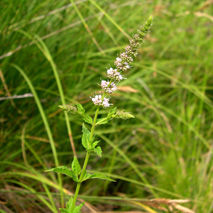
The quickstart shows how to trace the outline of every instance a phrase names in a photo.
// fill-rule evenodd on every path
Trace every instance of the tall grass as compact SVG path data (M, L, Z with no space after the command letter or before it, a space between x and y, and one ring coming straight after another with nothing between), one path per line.
M142 56L134 62L132 72L127 74L127 80L121 83L119 91L114 98L119 108L124 108L133 113L137 118L127 123L119 121L112 126L97 128L97 134L104 144L104 155L100 160L91 157L91 170L99 167L101 172L117 179L117 183L105 183L104 190L101 181L89 181L82 186L80 198L86 201L85 211L95 212L102 211L115 211L142 210L150 212L142 201L155 198L190 199L191 203L184 205L196 212L211 212L213 195L212 184L212 100L213 96L212 77L211 37L212 29L211 4L207 1L141 1L137 0L111 1L58 1L13 1L3 0L0 4L0 44L1 48L0 55L0 105L0 162L0 200L6 204L0 204L1 212L56 212L60 204L60 186L54 174L43 174L44 169L54 167L57 163L54 159L58 159L58 165L67 165L74 156L67 131L67 125L72 125L72 132L75 148L79 150L78 159L82 164L83 150L80 143L81 121L72 116L65 118L56 107L63 102L69 102L77 100L82 103L88 112L93 107L89 97L97 90L96 80L104 76L107 64L111 63L126 43L128 39L150 14L155 15L155 22L151 34L141 50ZM12 96L33 93L25 80L12 64L28 77L38 97L37 103L41 103L44 111L38 110L34 97L28 97L20 99ZM75 185L63 177L65 198L73 193ZM48 131L41 120L44 113L51 129L53 139L48 138ZM47 59L37 45L45 49L51 56L51 61ZM1 98L12 97L12 102ZM53 140L56 152L52 152ZM31 35L37 41L24 35Z

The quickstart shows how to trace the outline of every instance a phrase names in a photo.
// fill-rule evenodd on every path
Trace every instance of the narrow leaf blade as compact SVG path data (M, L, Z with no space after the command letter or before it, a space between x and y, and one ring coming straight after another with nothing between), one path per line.
M83 181L90 179L99 179L106 180L114 182L116 181L112 179L107 176L100 173L92 173L94 174L90 173L86 173L85 177L84 177Z
M68 167L64 166L58 166L60 167L56 167L45 171L46 172L54 172L64 174L72 178L73 178L73 173Z

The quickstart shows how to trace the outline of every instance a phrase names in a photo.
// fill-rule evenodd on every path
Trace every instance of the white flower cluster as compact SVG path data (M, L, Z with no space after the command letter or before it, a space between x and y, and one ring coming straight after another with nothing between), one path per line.
M116 67L122 71L128 71L126 70L130 69L130 65L128 64L129 63L123 60L122 59L122 58L117 57L115 63Z
M127 62L133 62L133 58L132 57L127 54L129 53L124 52L120 54L121 59Z
M101 82L101 86L104 91L108 93L112 93L116 91L117 89L117 88L114 82L111 83L111 85L109 81L102 80Z
M95 95L95 97L91 98L94 104L99 106L108 107L113 104L109 104L109 98L105 98L106 95L107 97L112 93L116 91L117 89L115 82L118 82L124 79L126 79L122 76L121 71L126 71L130 69L130 63L133 62L133 57L137 57L137 50L139 46L142 42L150 27L152 23L152 16L150 16L148 20L146 22L137 32L129 42L131 43L125 47L125 51L121 53L119 57L117 57L114 63L116 67L116 69L110 68L107 70L107 77L111 80L102 80L101 82L101 86L104 91L103 95Z
M118 69L116 69L111 68L107 70L107 74L108 78L110 78L116 81L120 81L124 79L124 77L120 74L121 73L116 70Z
M128 44L125 48L126 53L129 55L133 55L135 58L138 54L137 51L134 49L129 45Z
M95 105L97 105L105 107L109 107L111 104L109 102L109 98L103 98L103 101L102 99L102 95L95 95L94 99L93 97L92 100Z

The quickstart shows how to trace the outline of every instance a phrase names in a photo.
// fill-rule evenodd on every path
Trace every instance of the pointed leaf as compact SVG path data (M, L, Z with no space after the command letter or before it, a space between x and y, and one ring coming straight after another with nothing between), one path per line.
M80 213L81 208L83 207L84 203L82 203L78 206L76 206L73 213Z
M76 182L78 182L78 180L74 173L67 167L65 166L58 166L60 167L53 168L49 170L44 171L47 172L53 172L51 171L59 173L64 174L70 177Z
M100 141L96 141L92 143L92 148L95 148Z
M116 106L115 108L111 109L109 113L108 112L108 117L111 117L109 118L113 117L113 116L116 112L117 108Z
M66 205L66 208L70 213L72 204L73 200L73 197L71 197L69 201L68 201Z
M93 120L92 119L88 114L84 113L82 115L83 120L88 123L91 124L93 123Z
M89 130L88 130L84 124L83 123L82 130L83 131L82 142L83 145L87 150L90 146L90 140L89 142L90 138L90 134L91 134Z
M80 116L81 114L82 119L86 122L90 124L94 123L93 122L92 118L87 114L85 113L85 109L83 107L80 103L76 102L77 110L77 112Z
M92 173L86 173L85 177L84 177L83 181L90 179L101 179L115 182L116 181L108 177L107 176L100 173L96 173L90 174Z
M47 172L53 172L51 171L59 173L64 174L72 178L73 178L73 173L68 167L64 166L61 166L54 168L44 171Z
M107 117L103 118L97 119L96 125L100 125L108 123L109 120L111 120L107 118L109 117Z
M78 113L81 114L85 112L85 110L81 104L77 102L76 101L77 110L78 108Z
M72 171L75 175L77 178L78 176L81 172L81 167L76 157L74 157L72 164Z
M99 119L97 119L96 125L106 124L107 123L115 117L117 107L116 109L116 107L112 109L111 109L107 116L107 117Z
M99 146L95 148L94 147L94 152L100 157L102 157L102 150L100 146Z

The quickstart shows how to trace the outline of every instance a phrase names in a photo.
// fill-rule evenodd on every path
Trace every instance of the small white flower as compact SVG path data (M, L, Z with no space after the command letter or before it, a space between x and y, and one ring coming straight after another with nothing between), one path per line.
M102 89L108 93L112 93L117 90L117 88L114 82L113 82L109 85L110 82L103 80L102 79L101 84Z
M123 63L125 64L126 69L130 69L130 67L128 63L127 62Z
M118 81L124 80L122 79L126 79L118 72L118 76L117 74L116 79Z
M128 55L128 52L124 52L120 54L121 57L123 61L130 62L134 61L133 60L133 58L132 57Z
M93 98L92 99L93 103L96 105L102 105L102 96L101 95L97 95Z
M91 98L94 104L97 105L105 107L110 107L110 105L113 105L109 103L109 98L104 98L102 102L102 96L100 95L95 95L95 97L93 98Z
M102 89L106 89L108 86L109 82L104 80L103 81L102 79L101 84Z
M117 69L113 70L115 69L111 68L107 70L108 77L109 76L113 76L114 72L118 70Z
M107 70L108 78L114 79L116 81L120 81L124 79L124 77L120 74L121 73L116 70L118 69L115 69L111 68Z
M113 82L109 85L111 86L107 88L104 90L108 93L112 93L116 91L117 89L117 88L114 82Z
M109 103L109 98L104 98L103 103L102 102L103 107L106 107L104 108L109 107L111 106L109 105L113 105Z
M122 59L118 57L117 56L116 61L121 62L122 60Z

